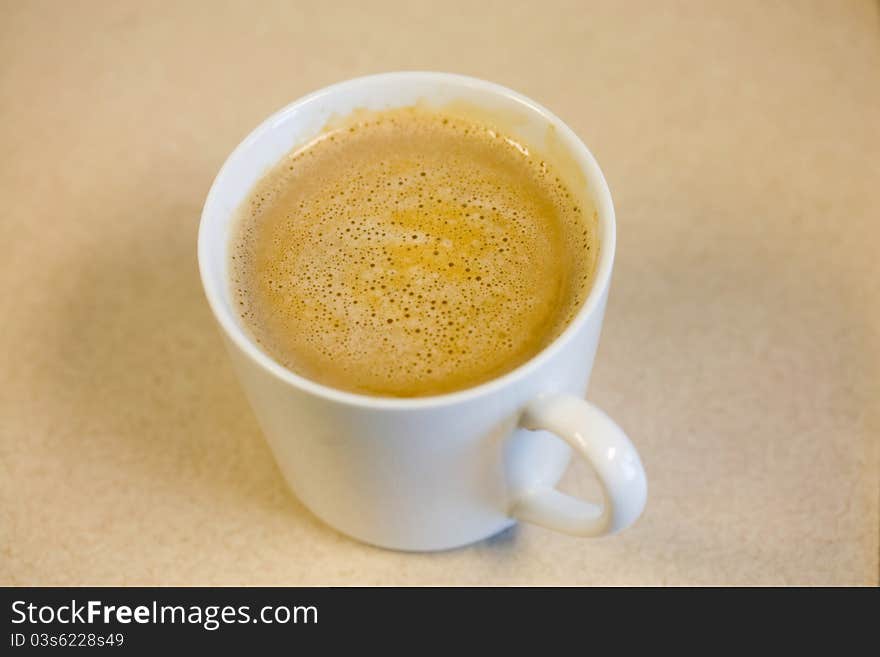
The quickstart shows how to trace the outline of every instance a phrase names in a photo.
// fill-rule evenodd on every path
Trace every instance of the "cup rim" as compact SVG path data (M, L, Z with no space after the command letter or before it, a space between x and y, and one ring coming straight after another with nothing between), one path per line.
M327 86L294 100L265 119L244 138L226 159L214 179L203 206L198 233L198 257L200 276L210 308L226 336L251 360L280 381L328 401L364 408L410 410L448 406L488 396L527 378L566 347L595 311L610 281L616 245L616 224L613 203L607 182L595 158L580 138L558 117L545 107L520 93L496 83L464 75L427 71L399 71L356 77ZM209 218L215 211L220 185L233 161L254 142L261 138L289 114L294 113L302 106L354 86L390 81L404 84L415 79L428 80L478 89L512 100L553 126L569 150L579 152L583 172L591 186L598 215L599 253L593 284L579 311L562 333L529 360L502 375L475 386L444 394L410 398L367 395L343 390L319 383L296 373L280 364L259 348L223 304L220 287L214 282L208 269L210 241L207 237Z

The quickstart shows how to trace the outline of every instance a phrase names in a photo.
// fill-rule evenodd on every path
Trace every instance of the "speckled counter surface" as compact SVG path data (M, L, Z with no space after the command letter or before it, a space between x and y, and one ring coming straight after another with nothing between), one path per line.
M880 16L876 2L617 3L401 2L270 3L0 2L0 226L4 238L0 282L0 584L877 584L880 484ZM619 228L618 260L590 395L626 428L642 453L651 486L648 507L637 527L615 538L583 541L525 525L470 548L435 554L400 554L357 544L321 524L287 491L228 364L196 275L195 240L203 197L225 156L264 116L310 90L359 74L406 68L443 70L475 75L514 87L553 109L583 137L603 166L616 200ZM565 477L565 489L588 495L593 486L588 469L575 465Z

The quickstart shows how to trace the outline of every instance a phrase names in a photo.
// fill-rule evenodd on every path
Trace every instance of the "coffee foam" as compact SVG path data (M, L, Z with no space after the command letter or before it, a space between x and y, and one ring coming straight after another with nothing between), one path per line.
M558 336L580 307L589 289L597 251L595 210L589 200L574 195L537 154L486 125L414 108L372 115L329 132L285 157L255 188L242 209L230 251L232 292L245 325L264 350L289 369L327 385L372 395L407 397L445 393L483 383L525 362Z

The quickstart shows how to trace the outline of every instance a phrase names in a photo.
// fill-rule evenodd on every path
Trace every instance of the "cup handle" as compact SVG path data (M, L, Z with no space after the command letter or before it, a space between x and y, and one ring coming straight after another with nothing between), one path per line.
M590 403L572 394L541 395L526 406L520 419L520 427L529 430L547 430L557 435L572 447L575 453L586 459L594 471L601 485L603 501L600 505L581 500L563 493L553 487L545 486L514 492L510 515L520 520L572 535L594 537L616 533L634 523L643 511L647 493L646 477L637 451L623 431L602 411Z

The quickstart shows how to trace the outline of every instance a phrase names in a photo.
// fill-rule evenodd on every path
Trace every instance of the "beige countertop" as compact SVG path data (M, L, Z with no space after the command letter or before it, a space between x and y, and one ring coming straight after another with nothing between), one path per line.
M878 584L880 462L880 13L876 2L486 2L278 3L22 2L0 1L0 225L4 241L0 270L0 584ZM207 188L228 153L263 117L308 91L359 74L407 68L461 72L512 86L554 110L582 136L604 168L618 207L619 242L614 281L589 396L621 422L641 451L651 485L648 506L637 526L616 538L586 541L525 525L467 549L424 555L384 551L353 542L315 520L288 492L233 375L201 290L195 259L196 228ZM591 491L591 474L575 465L564 480L569 492Z

